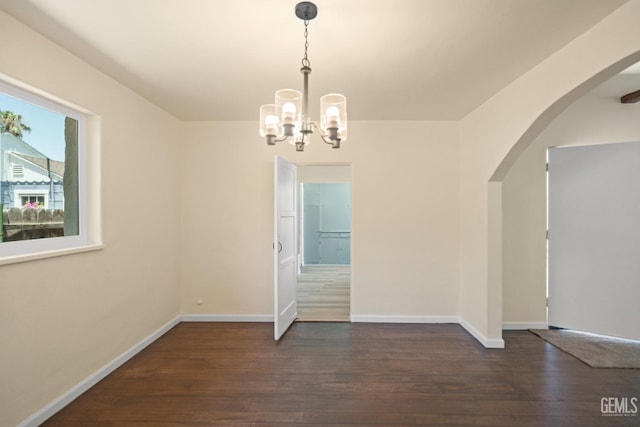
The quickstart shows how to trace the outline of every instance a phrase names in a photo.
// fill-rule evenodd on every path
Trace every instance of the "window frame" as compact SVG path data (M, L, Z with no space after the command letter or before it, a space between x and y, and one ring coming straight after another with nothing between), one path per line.
M36 106L73 119L77 121L78 130L77 134L78 184L78 235L27 240L0 243L0 265L64 255L92 250L101 249L103 245L95 242L99 240L99 236L89 236L89 229L96 229L95 225L90 223L88 190L88 181L87 166L89 159L87 152L88 122L91 118L90 113L80 108L74 108L63 101L57 101L38 90L29 90L18 86L19 82L9 82L2 79L0 74L0 92Z

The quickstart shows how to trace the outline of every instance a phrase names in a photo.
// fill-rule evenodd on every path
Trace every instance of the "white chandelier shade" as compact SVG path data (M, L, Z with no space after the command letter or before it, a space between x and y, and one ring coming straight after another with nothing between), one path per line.
M346 98L344 95L338 94L327 94L320 98L320 109L321 115L320 128L323 134L331 139L333 135L333 140L338 137L343 143L347 138L347 121ZM335 128L336 133L334 136L333 133Z

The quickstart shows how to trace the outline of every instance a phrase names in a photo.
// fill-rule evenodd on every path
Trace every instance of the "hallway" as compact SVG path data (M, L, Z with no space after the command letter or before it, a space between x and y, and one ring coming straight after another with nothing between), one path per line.
M350 321L350 265L308 265L303 267L298 278L298 321L341 321L346 322Z

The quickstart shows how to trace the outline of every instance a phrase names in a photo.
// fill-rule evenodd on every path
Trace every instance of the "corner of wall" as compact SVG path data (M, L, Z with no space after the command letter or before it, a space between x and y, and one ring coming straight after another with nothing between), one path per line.
M477 340L486 348L490 348L501 349L505 347L505 341L501 338L488 338L470 323L463 318L461 316L459 320L460 325L464 328Z

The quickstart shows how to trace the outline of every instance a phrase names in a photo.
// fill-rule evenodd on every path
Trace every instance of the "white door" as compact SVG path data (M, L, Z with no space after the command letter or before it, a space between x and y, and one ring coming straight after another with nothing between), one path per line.
M295 320L297 316L297 296L296 291L297 281L297 210L296 191L297 171L295 165L277 156L274 162L274 208L275 212L274 219L274 338L278 341L288 328Z
M640 340L640 312L638 306L640 292L640 142L632 143L553 148L549 150L549 169L548 220L549 230L548 251L549 284L548 325Z

